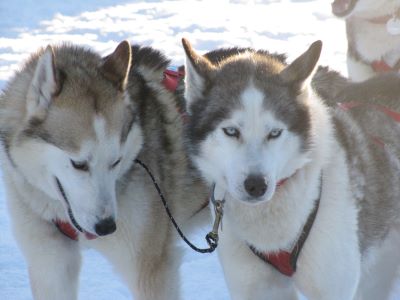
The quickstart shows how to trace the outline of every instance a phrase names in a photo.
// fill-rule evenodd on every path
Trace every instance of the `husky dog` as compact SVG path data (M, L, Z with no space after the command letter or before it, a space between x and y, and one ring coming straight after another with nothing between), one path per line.
M400 71L400 0L335 0L332 4L332 12L339 17L345 18L346 22L348 45L347 61L349 77L355 81L362 81L382 72L395 71Z
M148 47L131 46L124 40L113 53L103 58L92 51L72 45L49 46L35 54L8 84L0 99L0 121L4 178L15 237L27 261L32 291L35 299L76 299L81 256L80 249L82 245L96 248L107 257L121 275L137 299L179 299L179 283L176 275L178 261L173 254L174 232L151 180L141 167L133 162L137 157L148 165L169 201L170 208L180 221L184 221L200 207L206 196L194 186L190 186L201 201L197 203L188 196L190 175L181 140L181 119L175 108L175 98L161 84L163 71L169 62L161 53Z
M384 91L387 107L377 107L375 103L382 103L379 92L369 93L364 88L378 80L357 84L348 82L337 74L322 69L312 84L329 94L323 87L332 85L332 79L337 80L337 100L362 102L341 107L333 104L336 99L327 99L328 106L313 89L310 83L323 44L318 41L292 63L287 65L282 57L255 50L217 50L201 57L187 41L183 40L186 57L186 73L185 92L189 115L186 134L192 160L209 184L215 184L215 199L225 199L223 225L220 235L219 254L232 299L297 299L298 290L310 300L386 299L399 261L400 169L400 135L399 124L391 118L395 109L400 110L400 78L393 74L382 80L387 82L386 88L395 88L396 92ZM352 87L359 91L359 95L352 93Z

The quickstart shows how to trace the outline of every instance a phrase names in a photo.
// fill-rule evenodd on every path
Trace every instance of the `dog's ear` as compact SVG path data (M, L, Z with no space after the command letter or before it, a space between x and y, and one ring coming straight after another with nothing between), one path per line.
M304 87L305 83L310 76L313 72L319 59L321 52L322 46L322 42L319 40L313 43L306 52L305 52L284 69L280 74L281 79L287 84L296 85L301 89Z
M27 95L27 110L28 118L30 119L34 118L39 120L44 119L50 105L51 104L56 93L58 93L61 85L59 81L60 78L57 75L55 63L55 55L52 47L48 45L44 52L39 56L32 80Z
M129 42L126 40L120 43L116 48L114 52L104 58L101 67L101 69L106 78L115 84L119 91L124 91L127 85L129 72L131 65L131 47Z
M187 109L190 114L190 105L197 100L202 98L203 94L205 88L207 83L215 73L215 68L209 60L203 56L196 53L189 42L183 38L182 41L183 47L185 51L186 56L185 65L185 96L187 103Z

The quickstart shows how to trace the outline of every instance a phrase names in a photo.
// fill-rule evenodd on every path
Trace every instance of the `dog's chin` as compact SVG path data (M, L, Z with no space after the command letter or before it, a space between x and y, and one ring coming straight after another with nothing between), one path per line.
M352 13L358 1L359 0L334 0L331 5L332 7L332 13L337 17L341 18L345 18L349 17Z
M231 198L233 198L233 200L250 206L254 206L261 205L267 203L272 199L272 195L268 195L268 194L261 197L253 197L246 195L248 194L237 195L235 196L231 194Z
M94 239L98 237L98 235L94 233L94 225L89 227L93 228L93 232L92 230L87 230L86 228L90 226L88 226L81 225L84 223L79 221L78 221L72 211L72 209L69 209L67 212L69 219L71 225L78 231L82 233L86 236L87 239Z
M247 197L247 198L246 200L245 198L243 202L249 205L254 206L261 205L266 203L269 202L270 199L263 197L257 198Z

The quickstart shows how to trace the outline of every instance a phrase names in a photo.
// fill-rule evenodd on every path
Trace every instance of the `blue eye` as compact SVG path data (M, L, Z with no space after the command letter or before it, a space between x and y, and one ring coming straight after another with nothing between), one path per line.
M226 135L230 137L239 138L240 136L240 132L237 128L233 127L226 127L224 128L223 129L223 130L225 134Z
M87 162L78 162L71 160L70 160L73 167L78 170L81 171L85 172L89 171L89 167Z
M273 131L272 129L268 135L267 139L269 140L278 138L281 134L282 133L282 129L273 129Z

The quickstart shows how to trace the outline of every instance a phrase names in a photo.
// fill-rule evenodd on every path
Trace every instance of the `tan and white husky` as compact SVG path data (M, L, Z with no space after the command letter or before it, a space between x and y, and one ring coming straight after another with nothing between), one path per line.
M182 123L175 107L175 99L161 84L163 72L169 62L159 52L147 47L130 46L126 41L118 45L115 51L106 57L101 57L93 51L72 45L49 46L33 55L8 84L0 98L0 123L2 154L2 166L14 232L28 265L32 292L35 300L77 299L78 279L81 260L80 250L83 245L96 248L110 260L130 288L136 299L179 299L178 255L174 255L175 234L152 183L142 168L133 162L138 158L147 164L154 174L169 202L169 206L179 221L183 222L201 206L206 196L192 184L192 193L188 197L189 185L193 183L181 141ZM197 203L192 194L199 197Z

